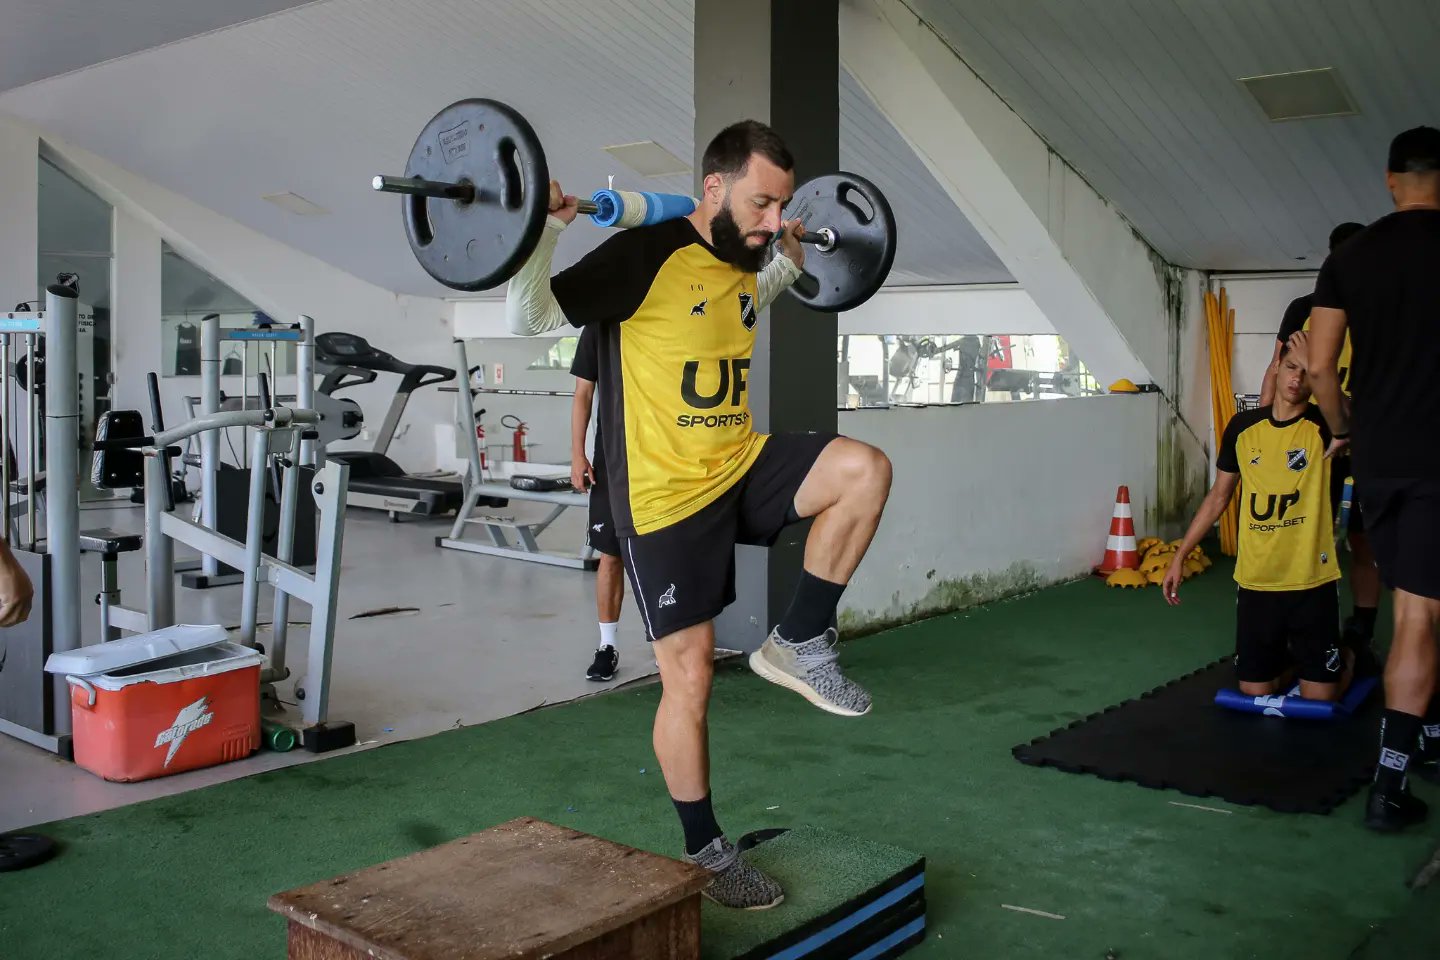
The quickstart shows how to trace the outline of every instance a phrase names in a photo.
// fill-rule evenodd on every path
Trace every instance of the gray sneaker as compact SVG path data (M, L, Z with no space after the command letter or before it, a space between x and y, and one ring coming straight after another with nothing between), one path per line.
M871 709L871 700L867 691L840 673L836 648L838 633L832 627L819 636L797 644L784 641L773 631L759 649L750 655L749 664L752 670L765 679L799 693L821 709L843 716L862 716Z
M687 859L715 874L714 879L702 890L702 894L722 906L735 909L762 910L778 906L784 899L783 890L777 882L741 857L737 848L722 836L715 839L697 854L687 855Z

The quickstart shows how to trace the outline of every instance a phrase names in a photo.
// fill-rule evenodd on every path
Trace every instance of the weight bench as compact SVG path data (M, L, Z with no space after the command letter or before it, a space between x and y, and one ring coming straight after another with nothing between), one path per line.
M145 617L136 612L120 608L121 595L118 580L118 558L119 554L139 551L143 545L143 535L119 532L107 527L83 531L80 535L80 552L100 554L103 585L95 600L100 607L101 639L105 641L120 639L122 630L137 633L147 632L149 627Z
M448 537L437 537L435 543L440 547L591 571L598 567L598 557L585 539L575 555L548 552L540 546L537 539L566 509L573 507L588 508L588 494L573 490L526 490L504 483L489 481L471 484ZM504 517L473 514L481 496L552 504L553 509L544 519L533 522L520 522ZM466 540L465 536L469 525L479 526L489 538L489 542Z
M398 960L437 960L462 956L470 960L526 960L552 957L564 960L699 960L702 888L709 882L710 873L694 865L635 849L532 818L521 818L406 857L270 897L268 907L288 919L288 960L362 960L371 956Z

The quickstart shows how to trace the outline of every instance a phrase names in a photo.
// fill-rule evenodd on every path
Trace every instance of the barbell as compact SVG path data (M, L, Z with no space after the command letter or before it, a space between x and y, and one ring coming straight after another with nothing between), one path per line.
M548 212L550 174L542 145L531 124L514 108L491 99L464 99L445 107L425 125L411 149L403 177L374 176L373 190L402 195L402 219L413 254L429 275L450 288L471 292L492 289L513 277L538 245ZM893 212L881 190L863 176L843 172L812 179L797 189L783 216L808 225L801 239L809 246L802 273L788 291L811 308L832 313L853 309L873 296L883 284L894 262L897 234ZM674 195L604 190L579 203L579 211L601 226L633 227L686 216L695 210L696 199Z

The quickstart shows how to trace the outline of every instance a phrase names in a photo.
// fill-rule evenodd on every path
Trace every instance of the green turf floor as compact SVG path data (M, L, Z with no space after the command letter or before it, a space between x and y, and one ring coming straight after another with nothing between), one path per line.
M1143 958L1347 958L1381 924L1411 907L1406 883L1440 842L1437 825L1400 837L1378 837L1361 828L1358 796L1330 816L1284 815L1022 765L1009 755L1012 746L1194 669L1231 648L1234 589L1222 564L1184 587L1180 609L1166 609L1157 590L1117 591L1090 580L868 637L844 647L847 668L873 691L876 709L862 719L833 717L730 663L717 678L711 723L717 813L732 837L765 826L813 825L921 853L927 858L930 938L910 956L944 958ZM5 960L98 956L111 960L284 957L284 924L264 907L268 895L392 858L526 814L645 848L677 854L678 828L649 744L657 687L644 686L429 738L288 769L48 826L66 849L46 867L0 876L0 956ZM1006 904L1065 917L1059 920L1006 908ZM1437 803L1436 790L1421 783L1416 790Z

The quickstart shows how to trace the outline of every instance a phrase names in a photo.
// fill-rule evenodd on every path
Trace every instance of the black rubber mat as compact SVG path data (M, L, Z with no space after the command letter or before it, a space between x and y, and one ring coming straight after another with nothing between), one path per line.
M1235 683L1230 657L1011 750L1022 763L1135 783L1153 789L1173 789L1195 797L1218 797L1235 804L1264 806L1280 812L1327 814L1371 780L1377 753L1382 697L1375 695L1348 720L1308 721L1241 713L1212 703L1217 689Z

